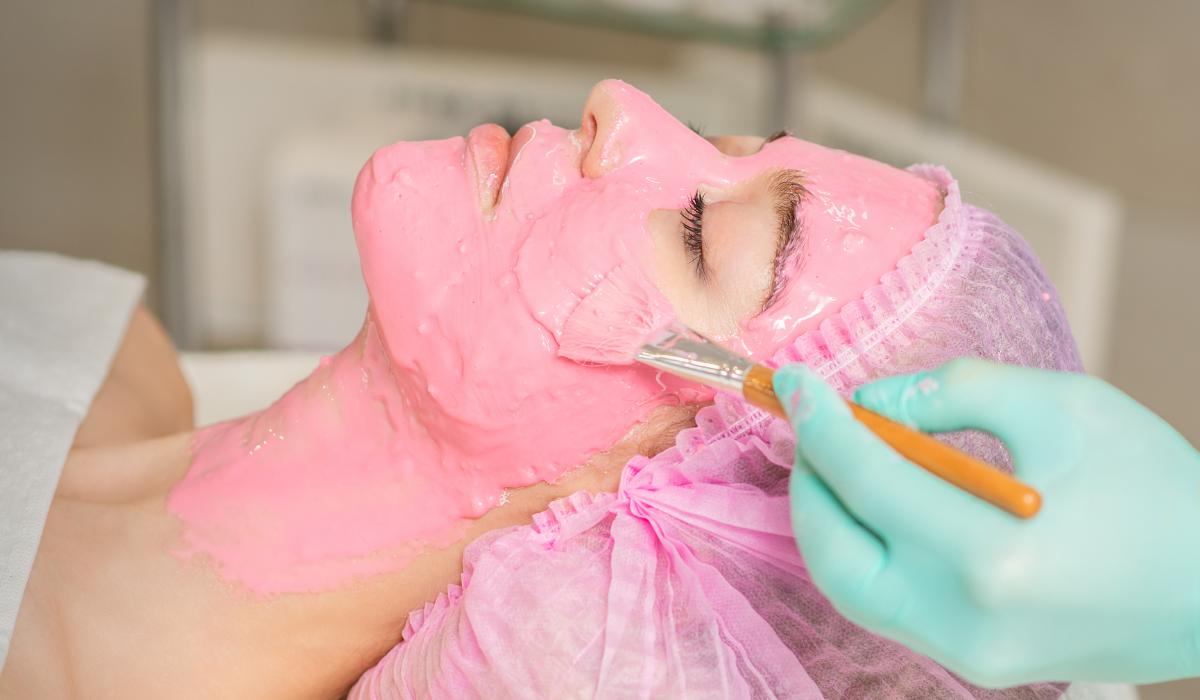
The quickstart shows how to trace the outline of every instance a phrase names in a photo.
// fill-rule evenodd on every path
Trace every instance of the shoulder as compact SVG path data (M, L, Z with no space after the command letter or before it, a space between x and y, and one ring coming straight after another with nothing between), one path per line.
M193 422L191 393L179 367L175 350L163 328L148 310L140 306L135 309L124 337L107 375L75 437L73 448L92 447L129 443L155 438L192 429Z

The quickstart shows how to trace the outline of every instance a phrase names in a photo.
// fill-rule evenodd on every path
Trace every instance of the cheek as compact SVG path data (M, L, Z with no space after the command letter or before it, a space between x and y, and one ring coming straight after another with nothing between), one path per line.
M560 342L567 318L579 303L611 272L624 262L648 270L652 254L652 245L647 230L647 208L643 198L618 183L606 184L586 179L572 188L533 221L519 250L516 271L522 296L529 313Z
M722 264L712 275L707 293L720 313L724 334L733 335L739 332L741 322L761 313L763 302L769 294L772 280L773 251L764 255L764 249L746 245L736 239L714 240L710 247L714 257L720 256Z

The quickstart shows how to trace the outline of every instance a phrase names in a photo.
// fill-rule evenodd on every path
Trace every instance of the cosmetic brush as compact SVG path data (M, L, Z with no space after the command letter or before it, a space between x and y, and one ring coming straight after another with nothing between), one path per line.
M914 430L847 400L855 417L905 458L955 486L1019 518L1032 518L1040 510L1041 498L1037 491L997 468L938 441L928 434ZM773 386L773 370L712 342L678 322L672 322L651 335L634 355L637 361L705 385L727 390L742 396L751 404L786 420L787 415L775 394Z

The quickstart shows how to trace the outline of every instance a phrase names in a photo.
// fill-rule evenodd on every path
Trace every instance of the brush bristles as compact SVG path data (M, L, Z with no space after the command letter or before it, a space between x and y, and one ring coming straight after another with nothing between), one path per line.
M623 262L605 277L580 303L568 318L562 334L558 355L586 364L632 364L634 355L648 335L670 322L675 317L671 305L654 284L648 280L640 268Z

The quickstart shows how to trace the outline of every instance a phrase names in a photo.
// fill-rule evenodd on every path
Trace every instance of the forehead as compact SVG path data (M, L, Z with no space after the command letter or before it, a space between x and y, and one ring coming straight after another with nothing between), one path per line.
M793 167L804 173L803 183L807 193L798 215L803 229L799 251L789 263L793 276L773 307L745 324L747 343L772 350L815 328L847 303L857 300L889 272L936 221L941 195L936 185L914 174L863 157L793 139L765 145L762 155L770 163Z

